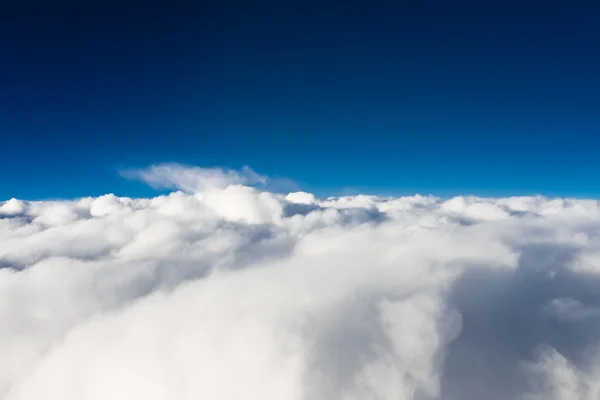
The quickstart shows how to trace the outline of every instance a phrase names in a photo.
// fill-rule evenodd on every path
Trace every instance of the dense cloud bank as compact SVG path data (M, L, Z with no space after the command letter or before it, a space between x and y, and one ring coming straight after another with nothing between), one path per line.
M121 198L111 195L67 201L26 202L14 199L0 203L0 400L164 399L259 400L477 400L538 399L585 400L600 399L600 205L597 201L532 197L492 199L458 197L448 200L422 196L391 198L357 196L320 199L308 193L277 194L264 189L267 180L247 168L241 172L165 165L125 173L156 186L180 189L168 195L145 199Z

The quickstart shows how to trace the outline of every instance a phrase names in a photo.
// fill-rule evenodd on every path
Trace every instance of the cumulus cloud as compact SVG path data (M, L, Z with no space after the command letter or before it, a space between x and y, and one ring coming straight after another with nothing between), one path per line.
M430 196L387 198L365 195L320 198L307 192L277 193L261 188L267 179L249 169L235 171L166 164L125 174L176 191L152 198L125 198L112 195L70 200L33 202L11 199L0 204L0 400L162 399L413 400L599 399L600 391L600 203L590 200L521 197L488 199L466 196L446 200Z

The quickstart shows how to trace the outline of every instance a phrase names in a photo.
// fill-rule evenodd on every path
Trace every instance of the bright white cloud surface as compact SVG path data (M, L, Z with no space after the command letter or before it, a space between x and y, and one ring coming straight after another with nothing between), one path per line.
M186 167L172 164L126 173L157 186L179 189L169 195L146 199L120 198L113 195L67 201L30 202L13 199L0 203L0 400L98 400L102 399L187 400L477 400L536 399L589 400L600 398L600 205L597 201L535 197L490 198L458 197L447 200L423 196L384 198L363 195L320 199L309 193L273 193L244 185L265 183L267 179L246 168L240 172Z

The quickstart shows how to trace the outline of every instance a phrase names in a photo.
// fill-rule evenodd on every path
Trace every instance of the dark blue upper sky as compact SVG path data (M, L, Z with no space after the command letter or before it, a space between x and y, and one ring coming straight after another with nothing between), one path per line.
M120 7L104 2L53 3L39 8L18 2L0 12L0 143L2 147L0 197L42 198L93 195L110 192L122 195L148 194L140 185L119 178L118 169L171 161L197 165L239 167L247 163L258 172L297 179L305 189L325 194L353 190L392 194L412 193L501 195L534 193L600 197L596 176L600 170L600 2L575 1L480 1L422 0L229 2L225 1L143 3L122 1Z

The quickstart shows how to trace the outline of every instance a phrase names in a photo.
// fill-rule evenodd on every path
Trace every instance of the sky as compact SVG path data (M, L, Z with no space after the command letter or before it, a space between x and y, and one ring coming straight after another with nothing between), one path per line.
M581 1L519 1L380 0L372 1L175 2L72 4L57 2L33 6L22 1L7 5L0 17L0 172L0 199L70 198L114 192L118 195L145 196L155 193L141 183L124 179L119 171L168 162L205 167L240 168L246 164L258 172L295 182L297 186L323 196L330 193L427 194L446 196L470 193L485 196L540 193L552 196L600 197L596 181L599 166L600 94L600 4Z
M284 1L109 2L11 2L0 9L0 290L0 400L202 399L221 400L598 400L600 392L600 191L597 187L600 116L600 3L571 1L452 1L448 0Z

